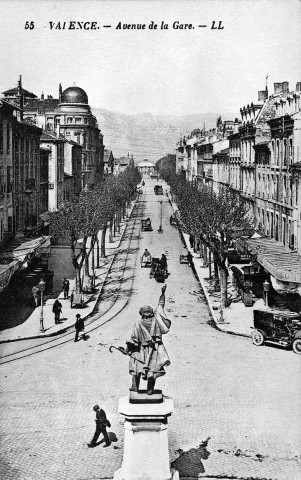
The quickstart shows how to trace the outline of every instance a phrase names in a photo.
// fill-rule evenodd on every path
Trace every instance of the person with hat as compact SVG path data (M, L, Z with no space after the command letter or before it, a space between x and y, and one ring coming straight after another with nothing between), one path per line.
M153 395L156 381L158 377L165 375L165 367L171 364L166 350L162 341L162 335L168 333L171 323L164 310L166 285L163 285L157 308L153 311L152 307L148 305L141 307L139 311L141 318L133 325L131 334L129 339L126 343L126 348L119 347L119 350L126 355L130 354L129 367L129 372L132 376L132 383L131 390L138 392L141 378L147 381L147 395Z
M80 332L84 331L85 326L84 324L84 320L82 319L80 314L76 314L76 318L75 329L76 331L75 338L74 342L76 342L80 339L78 339Z
M63 285L64 299L68 299L69 293L70 283L69 281L65 276L63 280Z
M141 268L146 267L151 265L152 258L150 253L146 248L141 258Z
M52 310L55 316L55 324L61 323L60 322L59 317L60 319L60 315L62 312L62 304L58 301L60 300L56 299L53 305L53 306Z
M88 447L92 448L96 446L96 443L99 437L100 433L102 432L105 443L104 447L108 447L111 443L108 434L106 430L107 427L111 427L111 425L109 421L106 416L104 409L100 409L99 405L94 405L93 409L96 413L96 427L95 432L93 438L89 444L88 442Z

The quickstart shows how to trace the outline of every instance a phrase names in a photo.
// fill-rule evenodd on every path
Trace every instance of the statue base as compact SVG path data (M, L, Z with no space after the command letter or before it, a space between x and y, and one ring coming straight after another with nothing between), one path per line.
M146 390L140 390L139 392L130 390L129 401L132 404L146 404L163 403L163 397L162 390L155 390L153 394L152 395L148 395Z
M171 470L170 465L168 445L168 418L174 410L173 399L162 395L162 402L158 403L152 403L144 401L137 403L131 403L129 397L127 396L119 399L119 413L125 417L124 427L125 431L123 460L121 468L114 473L114 480L179 480L179 475L177 471ZM148 396L144 393L130 392L135 395L143 397L145 394L148 398L153 396Z

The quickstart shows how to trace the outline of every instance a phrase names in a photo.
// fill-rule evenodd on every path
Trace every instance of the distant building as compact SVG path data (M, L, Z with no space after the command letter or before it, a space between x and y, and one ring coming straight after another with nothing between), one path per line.
M24 120L41 128L46 132L58 137L63 136L67 139L77 143L82 146L81 174L81 186L92 185L102 177L103 173L103 159L104 153L103 136L99 130L95 116L92 113L88 101L88 97L86 93L82 88L75 86L69 87L63 91L61 85L59 85L59 98L54 98L49 94L46 99L43 92L40 99L33 93L23 89L20 76L19 86L3 92L4 98L11 103L18 105L23 111Z
M139 171L142 176L149 176L154 174L155 172L155 166L151 161L150 163L147 159L143 159L145 160L141 162L137 165L137 167Z
M69 87L63 91L61 85L59 85L59 99L53 99L50 95L45 99L43 93L40 99L36 98L28 99L24 107L24 118L40 126L46 131L59 136L62 135L67 139L77 143L82 147L82 188L87 185L91 185L98 181L103 175L103 165L104 153L103 136L99 130L95 116L91 113L91 109L88 103L88 97L86 93L82 88L75 86Z
M41 147L50 150L51 152L49 159L48 180L48 204L49 210L56 210L64 200L64 146L65 140L62 138L58 138L56 135L49 132L43 132L41 139Z
M108 175L113 173L114 167L114 157L112 151L107 149L104 149L104 175Z
M118 175L124 171L128 166L134 166L134 160L133 155L130 156L129 152L127 156L128 157L123 156L115 159L114 162L114 166L113 171L114 175Z

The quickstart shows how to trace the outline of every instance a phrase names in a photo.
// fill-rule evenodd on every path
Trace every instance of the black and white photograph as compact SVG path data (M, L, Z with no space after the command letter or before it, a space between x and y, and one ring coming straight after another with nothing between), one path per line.
M301 472L301 1L295 0L0 0L0 480L300 480Z

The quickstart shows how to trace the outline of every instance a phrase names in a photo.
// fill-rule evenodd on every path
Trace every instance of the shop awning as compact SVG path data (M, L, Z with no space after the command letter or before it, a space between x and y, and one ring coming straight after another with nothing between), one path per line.
M12 276L15 272L20 267L21 263L17 260L14 260L8 264L0 265L0 292L7 286Z
M50 241L51 237L49 236L42 236L23 243L15 249L13 251L13 257L20 261L20 262L24 262L26 258L27 257L31 254L38 255L45 250L45 248L51 247L50 246Z
M301 283L301 255L291 250L275 240L268 238L250 238L248 239L240 239L250 254L255 257L258 262L272 275L278 280L285 282Z

